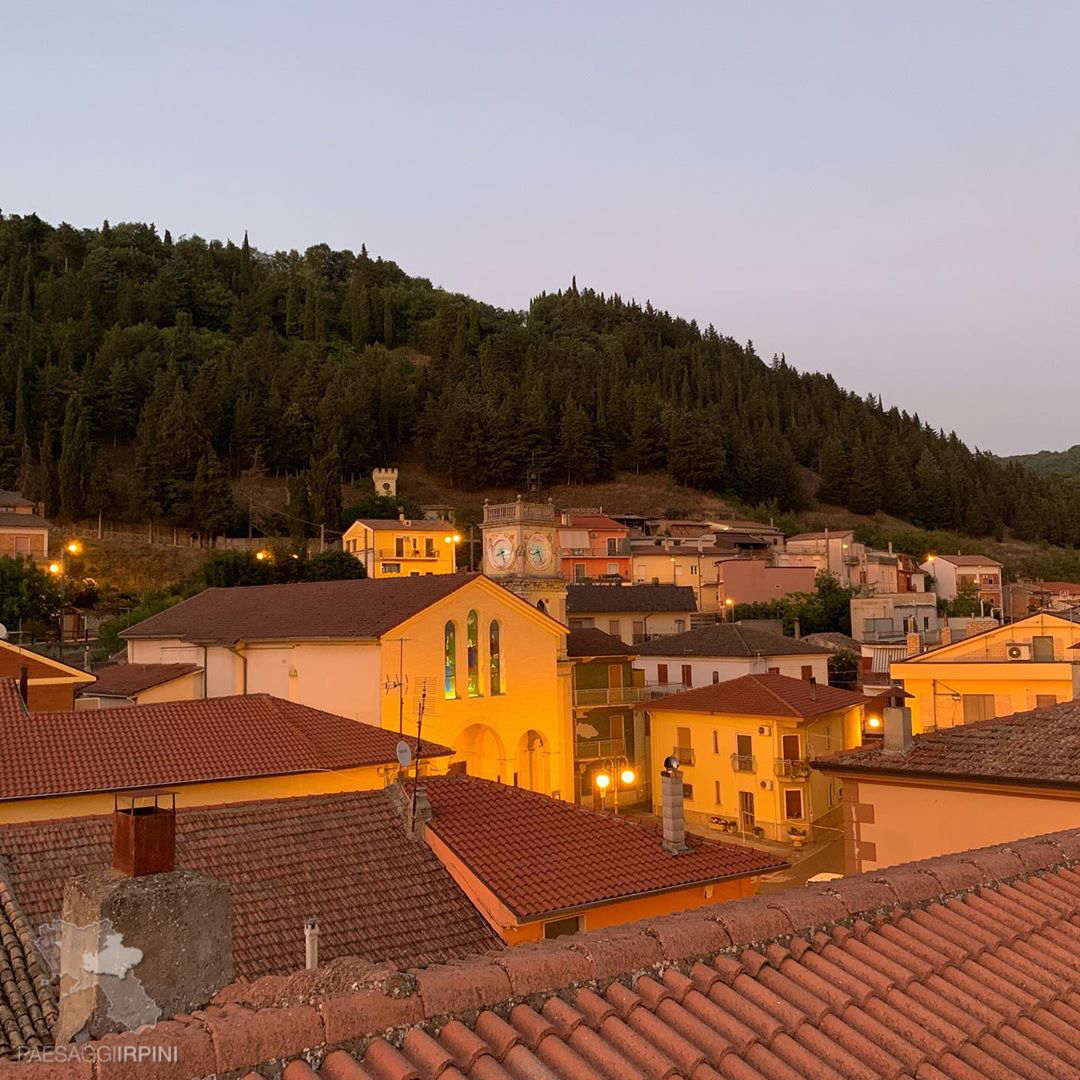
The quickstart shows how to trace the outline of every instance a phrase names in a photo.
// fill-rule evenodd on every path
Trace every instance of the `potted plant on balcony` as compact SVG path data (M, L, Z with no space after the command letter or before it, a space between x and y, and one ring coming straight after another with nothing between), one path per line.
M801 849L805 842L808 832L804 829L793 825L788 828L788 839L796 850Z

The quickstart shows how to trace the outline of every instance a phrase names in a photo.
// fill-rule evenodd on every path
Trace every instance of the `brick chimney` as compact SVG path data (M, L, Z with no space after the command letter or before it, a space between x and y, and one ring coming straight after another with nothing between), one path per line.
M941 630L941 642L942 646L948 645L952 643L952 628L948 625L944 625Z
M112 865L66 881L64 891L58 984L60 988L59 1017L54 1034L57 1046L79 1037L99 1038L108 1033L132 1029L205 1006L220 989L232 981L233 902L229 886L216 878L175 867L175 796L166 792L138 792L115 796Z
M909 657L917 655L921 650L921 639L918 633L913 632L907 634L905 638L905 655Z
M683 773L678 767L677 757L669 756L664 763L664 768L661 773L661 792L662 848L670 854L677 855L689 850L685 840L685 815L683 789Z
M886 754L899 755L906 753L914 744L911 709L905 705L907 695L899 687L892 687L886 697L886 706L883 711L883 750Z

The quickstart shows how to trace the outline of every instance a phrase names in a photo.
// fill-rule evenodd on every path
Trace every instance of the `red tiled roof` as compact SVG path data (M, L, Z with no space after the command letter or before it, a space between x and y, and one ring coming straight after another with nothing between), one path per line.
M1001 563L987 556L977 555L960 555L936 554L933 561L945 561L957 566L981 566L979 565L1002 567Z
M853 536L853 530L836 529L835 530L798 533L787 537L787 542L796 541L814 540L823 539L836 539L848 536Z
M772 872L787 865L783 859L761 850L687 835L690 852L674 857L662 849L660 831L639 820L601 813L525 790L471 777L437 777L423 782L434 812L428 827L522 920L619 899L724 879Z
M764 716L807 718L865 703L868 699L860 693L776 674L751 674L674 694L657 700L651 707L657 710L672 710Z
M447 574L393 579L360 579L227 588L210 588L121 632L124 638L180 638L187 641L308 640L323 638L376 638L475 579L479 574Z
M1080 702L1076 700L1041 709L975 722L915 736L911 748L903 753L888 753L879 745L866 745L818 757L812 767L828 772L849 772L959 779L1058 787L1080 787Z
M127 706L123 708L26 714L21 708L0 711L0 799L32 798L53 795L98 792L361 767L396 762L397 733L264 694L249 695ZM423 740L421 756L451 755L449 748Z
M712 623L682 633L655 638L641 644L637 651L642 655L711 657L743 657L791 655L829 654L830 650L815 645L807 641L752 627L728 623Z
M111 1037L119 1045L171 1044L181 1048L176 1067L154 1066L158 1080L283 1068L283 1080L480 1080L533 1077L549 1080L1000 1080L1076 1080L1080 1075L1080 831L1071 831L707 907L618 928L508 949L483 958L417 972L412 990L396 974L372 979L350 993L318 994L319 985L334 982L334 969L226 988L207 1011L146 1033Z
M235 917L234 964L238 979L291 972L304 967L304 920L313 916L320 920L320 956L352 956L405 968L474 954L502 946L497 937L425 844L410 839L389 791L366 791L177 810L177 866L216 876L231 885ZM32 927L61 916L64 881L110 864L112 816L93 817L0 826L0 863L7 862L11 884ZM0 971L6 955L0 945Z
M81 690L81 695L126 697L202 670L198 664L178 663L123 663L110 665L95 672L96 681Z
M693 612L698 609L693 588L686 586L641 584L603 585L581 584L570 584L567 588L567 612L573 614L640 612Z
M570 514L567 527L582 529L627 532L626 526L604 515Z
M358 523L376 531L434 531L454 533L454 525L443 519L420 518L403 521L397 518L392 519L358 519L354 524Z
M566 642L567 655L571 657L597 657L635 655L636 649L623 643L621 639L595 628L572 629L568 634Z

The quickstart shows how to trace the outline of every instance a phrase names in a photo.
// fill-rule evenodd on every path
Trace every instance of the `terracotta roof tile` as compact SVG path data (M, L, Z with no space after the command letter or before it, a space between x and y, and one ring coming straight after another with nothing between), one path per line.
M87 694L126 697L163 684L186 675L201 671L201 667L197 664L179 663L124 663L110 665L93 672L96 681L80 690L81 695Z
M678 634L655 638L636 647L636 651L642 655L709 657L746 657L788 655L830 655L832 651L806 641L755 628L726 623L714 623Z
M689 836L690 852L674 857L663 850L659 831L637 820L600 813L521 789L471 777L436 777L424 781L434 814L428 826L519 918L526 919L624 897L724 879L770 872L786 865L781 858L750 848Z
M361 579L228 588L210 588L123 631L123 638L180 638L187 641L232 643L237 641L336 638L376 638L423 609L451 594L481 575L462 573L391 579Z
M951 728L916 735L910 749L902 753L890 753L881 746L867 745L818 757L811 765L825 772L905 775L913 777L956 778L993 782L1018 782L1041 786L1080 786L1080 701L1069 701L1050 707L956 726Z
M294 972L304 966L304 919L314 915L320 919L320 955L327 960L348 955L402 967L442 962L498 948L501 943L429 849L409 839L389 793L379 790L181 810L177 811L177 864L223 879L233 887L235 927L234 964L238 978ZM65 880L108 864L111 850L111 817L95 817L0 826L0 860L5 861L29 928L60 917ZM0 875L0 940L4 932L4 879ZM0 947L0 973L6 954Z
M135 705L110 709L25 714L16 693L12 703L12 680L0 680L0 694L8 686L0 707L0 800L178 785L205 781L290 774L394 763L399 739L396 733L264 694ZM449 756L451 749L424 740L420 756Z
M653 709L785 717L807 718L865 703L868 699L860 693L776 674L751 674L670 695L653 703Z
M596 628L571 629L567 636L566 645L567 655L572 658L593 657L626 656L636 655L638 648L626 645L621 639Z

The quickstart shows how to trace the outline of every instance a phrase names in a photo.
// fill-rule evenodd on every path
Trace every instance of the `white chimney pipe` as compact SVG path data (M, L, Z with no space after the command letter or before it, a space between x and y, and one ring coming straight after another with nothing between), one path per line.
M305 946L305 966L307 970L315 970L318 966L318 951L319 921L315 918L309 918L304 922Z
M913 746L914 740L912 729L912 716L910 708L905 705L903 696L898 694L888 696L887 705L883 712L883 751L888 754L899 755L906 753Z

